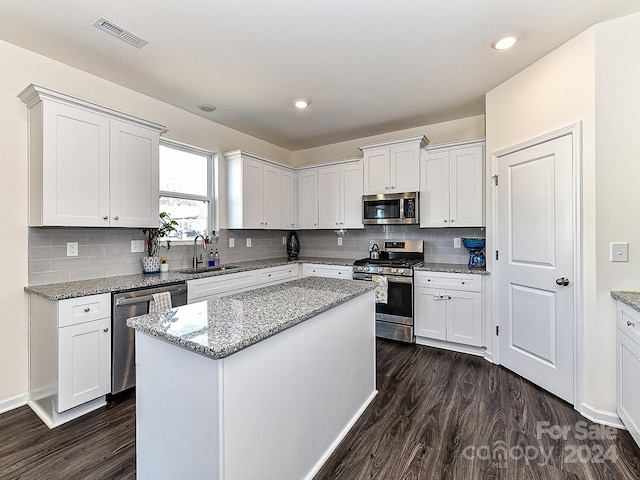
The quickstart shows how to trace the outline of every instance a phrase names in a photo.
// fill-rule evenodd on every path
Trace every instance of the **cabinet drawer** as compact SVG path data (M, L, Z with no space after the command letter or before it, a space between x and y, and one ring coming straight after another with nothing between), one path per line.
M111 294L100 294L98 295L86 296L61 300L58 303L59 312L58 325L60 327L75 325L103 318L110 318L111 314Z
M336 278L352 279L353 271L353 267L343 266L338 266L315 264L303 264L303 277L310 276L316 276Z
M455 290L481 292L481 279L480 275L470 274L452 274L436 272L415 271L414 274L414 285L418 287L439 288L443 288Z
M290 280L298 278L298 264L291 265L286 265L264 269L258 271L258 278L257 280L259 285Z
M252 288L257 284L257 275L256 271L247 271L194 280L187 281L188 289L188 302L190 303L204 297L219 296Z
M640 313L627 305L620 302L618 302L617 317L617 322L618 328L627 335L634 341L640 344Z

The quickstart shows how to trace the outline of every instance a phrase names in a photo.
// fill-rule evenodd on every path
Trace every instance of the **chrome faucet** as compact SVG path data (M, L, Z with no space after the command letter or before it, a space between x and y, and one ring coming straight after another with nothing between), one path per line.
M198 260L197 253L197 242L198 238L202 238L203 242L203 250L205 250L206 252L207 247L205 239L206 238L202 235L198 234L194 239L194 249L193 264L193 268L197 268L199 264L203 263L203 260Z

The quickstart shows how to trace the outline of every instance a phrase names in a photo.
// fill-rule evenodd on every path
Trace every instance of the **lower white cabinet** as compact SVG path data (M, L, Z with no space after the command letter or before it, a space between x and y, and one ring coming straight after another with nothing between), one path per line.
M275 284L297 279L299 276L299 264L293 262L292 264L262 269L257 271L258 275L257 282L259 286L263 286Z
M617 360L616 364L617 376L617 413L620 418L638 445L640 445L640 313L618 301L617 306L617 341L616 352Z
M414 275L414 301L415 333L416 337L421 337L477 347L483 346L482 284L479 275L467 274L454 274L416 271Z
M303 266L303 270L302 277L313 276L352 279L353 267L348 266L317 264L309 264L305 263Z
M32 408L49 427L54 427L104 404L104 396L111 392L111 294L100 294L57 301L52 301L36 295L30 295L30 335L29 402Z

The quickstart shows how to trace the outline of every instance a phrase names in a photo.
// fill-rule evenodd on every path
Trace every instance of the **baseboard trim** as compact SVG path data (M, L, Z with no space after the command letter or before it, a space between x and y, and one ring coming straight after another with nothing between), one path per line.
M598 409L584 402L582 402L579 414L596 423L614 427L620 429L626 430L626 428L619 417L616 412L614 412Z
M378 390L374 390L358 410L326 451L305 478L307 480L313 479L318 472L331 455L348 433L373 400L378 393Z
M13 397L7 398L9 399L0 400L0 414L1 414L19 407L26 405L29 399L28 393L24 393Z

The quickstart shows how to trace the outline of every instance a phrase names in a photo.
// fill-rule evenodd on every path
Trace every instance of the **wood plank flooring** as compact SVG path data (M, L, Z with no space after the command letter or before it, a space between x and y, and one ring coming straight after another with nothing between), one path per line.
M477 357L421 346L378 340L377 353L379 394L316 476L316 480L353 479L545 479L595 479L640 480L640 451L627 432L614 429L606 431L581 417L571 406L506 370ZM135 398L130 396L50 431L26 406L0 415L0 480L30 479L135 479ZM610 438L580 439L587 427L595 428L591 437L607 433ZM537 422L549 422L542 425L537 433Z

